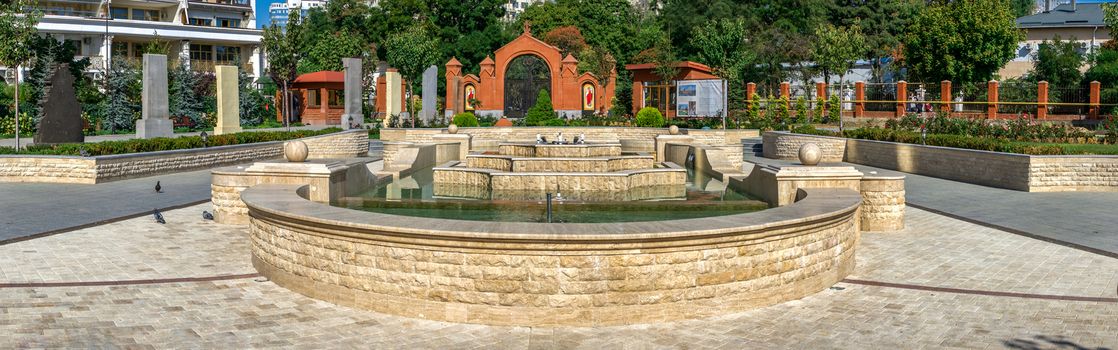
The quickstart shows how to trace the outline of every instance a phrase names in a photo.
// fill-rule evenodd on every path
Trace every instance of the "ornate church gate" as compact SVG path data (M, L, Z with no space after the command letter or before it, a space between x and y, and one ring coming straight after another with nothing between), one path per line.
M539 92L544 90L551 94L551 73L546 62L538 56L527 54L515 58L510 62L505 73L504 100L504 116L516 118L524 117L529 108L535 105Z

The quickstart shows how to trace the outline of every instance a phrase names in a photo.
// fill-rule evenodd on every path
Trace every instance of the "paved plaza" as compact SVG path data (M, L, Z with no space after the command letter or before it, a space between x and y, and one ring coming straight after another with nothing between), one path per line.
M242 348L246 347L493 348L527 349L672 348L951 348L1090 349L1118 347L1118 260L910 208L907 229L892 233L863 233L857 256L857 269L844 283L804 299L727 316L660 324L589 328L524 328L455 324L398 317L343 307L298 295L257 276L250 263L246 228L204 221L199 214L210 207L209 203L166 212L167 225L158 225L143 217L0 246L0 348L29 347Z

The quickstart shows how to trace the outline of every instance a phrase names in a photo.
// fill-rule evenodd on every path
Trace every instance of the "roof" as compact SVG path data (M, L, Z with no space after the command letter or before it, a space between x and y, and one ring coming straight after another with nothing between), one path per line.
M682 61L680 62L676 62L672 67L679 68L688 68L694 70L700 71L706 73L711 73L712 71L710 67L700 63L689 61ZM632 71L635 70L639 70L654 69L657 65L654 63L646 63L642 64L629 64L625 66L625 69Z
M344 83L344 73L336 71L319 71L317 72L309 73L298 76L293 83Z
M1052 10L1018 18L1016 21L1018 28L1048 28L1071 27L1093 27L1100 26L1105 27L1104 14L1100 3L1080 3L1074 7L1070 4L1059 5Z

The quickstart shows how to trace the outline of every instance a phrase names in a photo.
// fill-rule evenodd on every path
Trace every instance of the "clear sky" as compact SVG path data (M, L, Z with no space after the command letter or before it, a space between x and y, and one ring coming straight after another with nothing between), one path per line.
M282 3L287 2L284 0L256 0L256 18L257 28L263 28L270 25L271 21L269 13L269 8L270 4L275 3Z

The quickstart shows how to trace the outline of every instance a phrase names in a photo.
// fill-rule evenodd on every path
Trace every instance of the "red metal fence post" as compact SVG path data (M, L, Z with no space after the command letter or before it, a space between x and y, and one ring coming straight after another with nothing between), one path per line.
M999 84L997 80L992 80L988 82L988 89L987 93L988 97L987 102L987 119L996 119L998 116L998 88Z
M905 115L906 110L907 94L907 82L902 80L897 83L896 90L896 104L895 117L899 118Z
M865 81L859 81L855 83L855 91L854 114L854 118L864 117L865 101Z
M1038 119L1047 119L1048 96L1049 90L1049 83L1046 81L1040 81L1037 85L1038 92L1037 93L1037 111L1036 115Z

